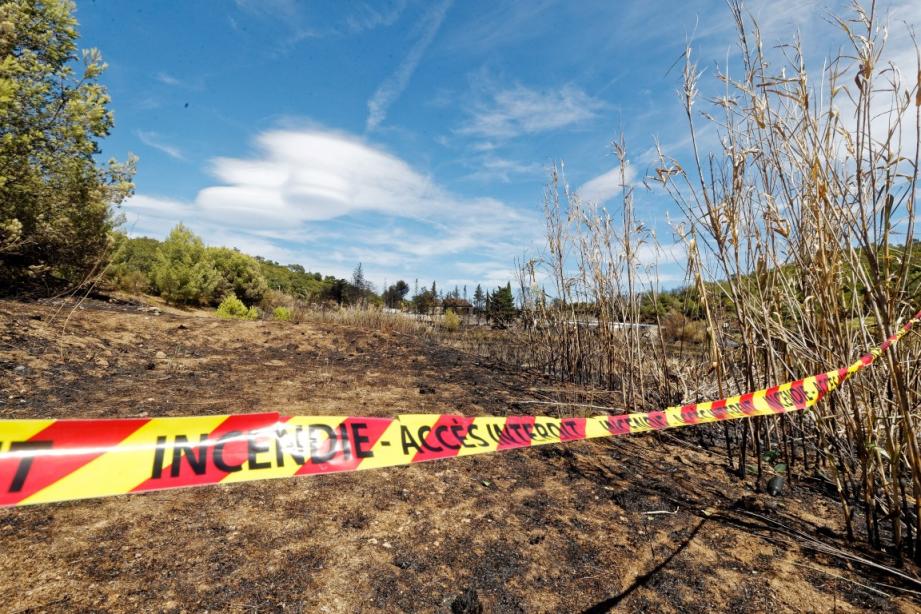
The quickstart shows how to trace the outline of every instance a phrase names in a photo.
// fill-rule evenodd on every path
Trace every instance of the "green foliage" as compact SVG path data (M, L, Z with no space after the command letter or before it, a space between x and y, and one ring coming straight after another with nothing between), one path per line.
M382 299L371 291L371 285L359 275L364 292L358 294L356 285L348 281L305 271L303 266L295 264L285 266L259 257L252 257L235 249L206 247L200 238L180 224L172 230L168 239L163 242L148 237L130 238L121 233L113 233L114 249L107 270L109 281L122 289L135 293L148 292L159 294L173 304L215 304L217 298L232 294L250 305L261 302L268 306L290 302L292 298L310 302L329 301L346 304L359 299L369 306L382 305ZM297 320L297 313L291 312L288 317ZM397 282L396 287L404 286L408 290L405 282Z
M221 276L221 281L215 289L215 295L220 296L232 293L239 297L248 304L259 303L269 289L268 283L261 273L259 262L252 257L230 248L208 248L207 255L213 266Z
M420 314L432 314L438 305L438 299L436 294L434 294L432 290L424 290L412 297L411 301L412 307L414 312Z
M134 270L128 270L115 279L117 287L127 292L134 294L141 294L147 292L150 288L150 280L145 274L140 271Z
M310 301L322 299L327 292L331 284L325 281L319 273L307 273L301 265L292 265L284 266L275 262L256 257L261 273L269 288L279 291L297 298Z
M161 243L155 239L146 237L130 238L121 233L113 233L113 251L107 270L107 276L121 289L135 293L149 292L154 289L153 282L153 268L156 261L157 248Z
M494 322L495 326L506 327L513 321L517 314L517 310L514 303L514 299L510 283L504 287L500 287L495 291L489 294L487 302L487 317Z
M449 309L444 313L443 321L442 323L445 330L452 332L457 331L460 327L461 321L459 317L453 310Z
M216 310L217 316L226 319L235 319L254 320L258 319L260 315L259 310L255 307L248 307L232 293L225 296Z
M474 308L478 311L482 311L485 307L486 295L481 287L478 283L473 296L474 301L473 304Z
M72 3L64 0L10 0L0 3L0 285L55 277L76 283L99 264L115 221L112 210L133 191L134 158L122 165L113 160L98 168L93 156L99 152L98 142L114 126L108 93L97 80L106 67L96 49L82 52L82 67L77 64L77 24Z
M387 288L382 295L382 300L387 307L394 308L400 308L403 302L410 289L407 283L403 280L400 280Z
M223 281L221 274L211 263L202 240L180 223L170 233L169 237L158 248L153 273L156 288L166 300L175 304L197 303L202 304L210 302L216 290Z
M273 309L272 316L273 314L273 319L281 321L290 321L292 318L292 313L290 309L286 307L282 306L278 306Z

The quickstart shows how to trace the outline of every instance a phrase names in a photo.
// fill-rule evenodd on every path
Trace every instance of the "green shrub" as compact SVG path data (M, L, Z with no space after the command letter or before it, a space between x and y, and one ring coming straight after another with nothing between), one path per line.
M169 237L157 248L157 261L153 268L154 281L159 292L167 301L175 304L186 303L194 303L205 304L210 302L223 278L214 267L208 255L202 240L181 224L171 230Z
M118 288L131 293L144 293L157 291L152 282L153 276L153 268L157 259L157 250L160 242L155 239L144 237L129 238L122 233L117 232L113 235L113 250L106 271L107 278Z
M442 325L445 329L452 332L457 331L460 327L461 321L459 317L453 310L449 309L444 313Z
M259 318L260 314L259 310L255 307L251 307L247 308L245 304L232 293L224 297L216 311L218 317L226 319L236 319L255 320Z
M232 292L247 303L252 304L259 303L270 288L261 272L259 262L254 258L231 248L207 248L207 257L222 278L215 290L215 296L222 296Z
M278 306L273 309L273 319L281 321L290 321L292 317L292 313L290 309L286 307L282 306Z
M126 292L134 294L140 294L147 291L150 285L147 277L142 271L136 270L128 270L117 277L115 281L118 288Z

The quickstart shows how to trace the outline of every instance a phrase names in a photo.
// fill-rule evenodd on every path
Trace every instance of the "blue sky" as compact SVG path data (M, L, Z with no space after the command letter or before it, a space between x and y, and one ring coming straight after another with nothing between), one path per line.
M541 251L542 196L549 166L562 160L570 185L588 199L605 203L618 192L610 141L624 131L635 182L651 169L651 148L656 137L677 157L686 154L686 129L678 96L680 66L671 68L692 36L701 68L711 73L733 45L733 22L722 0L642 2L466 1L299 2L295 0L215 0L139 2L78 1L82 47L99 47L109 67L103 78L112 96L117 128L103 144L103 155L124 159L130 151L140 156L135 195L125 206L128 232L162 237L180 220L213 245L224 245L328 274L348 276L359 260L376 285L401 279L446 285L500 284L512 279L513 258ZM750 11L761 18L766 44L788 41L797 30L818 54L832 53L827 2L780 0L748 3ZM670 205L660 195L638 193L638 214L652 224L666 245L673 240L665 220ZM665 266L665 282L677 283L681 277Z

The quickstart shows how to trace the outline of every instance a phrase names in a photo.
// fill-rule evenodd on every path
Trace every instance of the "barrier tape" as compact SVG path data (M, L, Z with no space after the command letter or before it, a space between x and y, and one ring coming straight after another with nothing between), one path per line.
M539 416L473 417L445 414L412 414L389 418L341 416L285 416L275 413L129 419L0 420L0 507L27 505L165 489L387 467L534 446L635 433L804 410L811 407L853 375L867 367L907 333L921 318L921 311L889 339L851 365L781 385L712 402L671 407L662 411L589 417L556 418Z

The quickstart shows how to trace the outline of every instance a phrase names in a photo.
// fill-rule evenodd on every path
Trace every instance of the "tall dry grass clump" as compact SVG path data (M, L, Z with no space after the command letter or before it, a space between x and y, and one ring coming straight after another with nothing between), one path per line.
M692 154L682 161L661 150L649 185L668 194L684 215L672 224L687 256L687 296L693 296L692 322L666 310L656 280L656 235L636 217L623 140L615 142L623 190L616 210L585 203L569 189L559 168L553 171L546 194L547 248L544 256L523 263L519 272L525 324L517 334L526 338L530 363L557 377L618 390L628 410L659 408L662 402L691 402L755 390L845 364L889 335L921 306L921 244L914 242L921 105L921 67L916 44L902 67L886 60L887 31L873 2L836 21L848 50L810 74L799 42L766 51L757 23L747 17L739 0L728 3L739 38L732 66L716 73L720 96L705 100L700 91L702 75L687 48L681 92L689 130ZM707 427L724 445L731 465L741 476L754 475L758 489L774 470L820 482L838 495L849 535L921 559L921 445L918 440L921 400L921 345L908 338L873 369L857 378L809 413L740 421Z
M299 314L301 320L337 324L417 336L434 336L434 326L431 322L410 318L403 314L389 313L378 308L350 306L327 306L303 309Z
M629 186L626 149L621 139L613 145L618 158L622 190L620 215L583 199L570 189L560 168L553 168L544 201L547 244L547 255L523 263L519 268L519 287L522 298L524 327L519 334L527 339L529 361L557 379L620 390L624 407L634 411L644 408L648 402L667 403L675 400L675 389L671 382L667 349L661 327L654 326L641 315L643 299L657 296L658 283L654 265L639 254L655 252L657 244L653 232L634 216L633 188Z
M912 264L921 98L921 68L915 52L910 68L885 61L886 29L878 21L875 2L866 9L855 4L853 17L837 19L850 50L827 64L819 78L810 79L799 43L782 48L784 64L774 68L767 59L757 24L746 19L739 1L729 5L737 26L741 74L719 73L724 92L700 124L693 107L699 102L698 71L687 50L682 90L693 149L693 162L685 166L661 153L657 178L686 215L685 238L693 278L701 294L719 387L735 391L750 390L836 366L888 336L917 309L917 264ZM759 479L766 450L777 450L788 465L831 481L843 505L848 535L854 537L854 506L862 507L866 537L877 547L885 541L921 559L921 461L916 424L921 403L918 344L907 343L890 352L881 366L857 380L808 415L744 421L737 451L739 473L746 472L746 453L753 444ZM705 153L699 142L703 129L717 136L718 150Z

